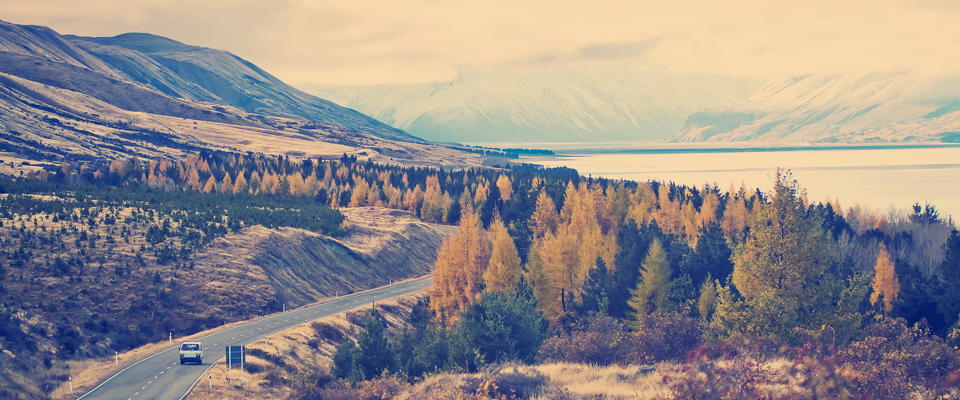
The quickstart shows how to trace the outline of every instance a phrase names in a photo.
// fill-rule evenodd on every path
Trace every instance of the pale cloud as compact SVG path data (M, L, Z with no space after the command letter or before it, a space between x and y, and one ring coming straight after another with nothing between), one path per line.
M644 56L658 44L660 38L653 38L647 40L626 42L600 43L588 45L580 48L580 54L586 59L614 59Z
M3 18L12 22L47 25L63 33L86 35L113 35L130 31L152 32L192 44L230 50L288 81L351 84L412 82L449 79L460 71L509 65L542 68L576 62L615 62L652 64L674 72L699 72L765 77L805 73L905 69L938 72L960 73L960 24L956 24L959 3L949 0L892 1L888 0L858 1L816 0L803 1L651 1L443 0L368 1L360 0L127 0L48 0L5 0Z

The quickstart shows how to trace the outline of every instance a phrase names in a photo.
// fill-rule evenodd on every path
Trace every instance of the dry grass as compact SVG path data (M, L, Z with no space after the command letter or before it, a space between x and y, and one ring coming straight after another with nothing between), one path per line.
M69 386L66 382L56 389L50 397L55 400L73 398L78 394L84 393L103 380L120 370L155 353L174 347L174 343L178 344L182 342L195 340L205 336L261 319L261 316L253 319L226 324L212 329L181 337L174 337L172 341L164 341L147 344L126 352L120 353L118 357L119 362L115 363L114 357L73 361L68 361L68 371L74 371L71 375L73 379L74 389L73 396L69 392Z
M543 400L560 398L609 399L668 399L669 391L662 383L663 376L648 366L608 366L604 367L569 363L554 363L528 366L506 365L494 370L471 374L442 373L431 376L400 395L397 399L406 400L437 399L441 398L460 399L495 398L498 394L513 393L533 394L530 398Z
M339 341L335 337L321 336L323 332L337 331L344 335L352 335L360 328L350 321L358 320L357 316L365 313L369 306L365 306L333 315L293 327L266 337L248 346L248 362L253 368L247 371L229 370L220 360L200 378L200 382L189 395L189 400L238 399L287 399L295 394L289 382L302 379L312 371L328 368L335 348ZM380 309L391 326L399 326L402 316L406 314L421 294L415 293L380 302L377 306L387 306ZM263 354L263 358L256 355Z
M598 397L608 399L666 399L669 392L662 382L663 375L649 366L596 366L566 363L556 363L534 366L533 368L549 378L548 386L554 389L561 389L578 396Z
M57 119L85 134L79 135L71 130L58 129L37 121L48 112L29 107L20 107L16 101L0 101L7 117L0 124L8 131L17 131L27 140L41 141L45 145L75 154L115 160L137 154L153 159L184 156L180 148L135 141L122 148L117 147L110 141L125 131L106 124L122 120L134 127L163 133L179 141L198 147L242 153L249 151L268 154L310 157L338 158L343 154L354 155L363 160L367 159L384 163L424 166L483 166L485 158L477 154L436 145L394 141L361 132L347 131L331 126L318 129L306 128L312 123L296 119L256 116L270 124L257 123L242 125L184 118L125 110L81 93L49 86L0 72L1 76L43 96L75 115L98 115L97 119L73 118L65 114L59 114ZM250 114L230 107L225 121L250 121ZM21 155L16 159L11 155L3 154L3 160L38 162ZM200 109L211 109L213 105L208 103L190 103Z
M118 355L118 362L112 357L74 361L68 361L67 371L72 371L74 390L72 395L69 391L69 383L64 383L51 394L51 398L55 400L74 398L76 394L84 393L103 380L120 370L146 357L171 347L173 343L179 343L192 340L264 318L258 317L253 319L231 323L183 337L174 337L172 342L165 341L147 344ZM315 336L312 324L319 322L336 327L344 331L357 328L348 321L348 316L363 312L366 306L357 309L333 315L294 327L267 337L250 346L250 349L260 349L272 354L292 354L305 365L327 365L337 343L332 341L321 341L317 350L312 350L311 341ZM378 306L397 306L397 312L407 312L420 293L414 293L378 303ZM400 316L395 313L385 313L386 318L393 324L399 324ZM402 283L422 278L417 277L397 282ZM217 376L225 377L226 373L222 372ZM238 373L237 378L244 375ZM216 370L219 365L211 370Z
M217 239L195 256L196 269L193 273L204 286L203 292L207 294L208 304L225 304L225 300L220 298L220 293L226 293L225 288L234 287L242 282L244 286L260 285L260 293L274 293L262 268L251 261L259 251L258 247L267 237L297 235L319 235L290 228L268 229L258 225ZM356 233L341 239L343 244L361 253L374 250L377 245L384 245L384 239L378 237L392 232L401 234L406 226L423 223L407 213L377 208L365 208L361 210L345 209L348 219L352 224ZM74 394L84 392L122 368L170 346L166 341L144 345L119 355L119 362L115 364L112 356L96 359L68 361L63 373L73 377ZM302 349L297 353L303 363L309 365L322 365L332 352L334 344L330 344L315 355ZM206 335L257 319L257 318L225 325L175 340L182 341ZM64 382L50 395L56 399L64 399L69 397L68 383ZM311 303L323 300L325 292L316 291L307 302ZM296 339L305 342L309 327ZM273 351L276 355L287 350L278 345ZM304 303L288 304L288 309L305 304ZM10 229L14 224L6 223L4 229ZM40 217L40 223L48 221ZM411 278L394 283L417 279ZM325 293L334 293L333 288ZM391 240L398 240L395 234ZM134 245L143 239L139 237ZM358 286L364 282L355 281Z

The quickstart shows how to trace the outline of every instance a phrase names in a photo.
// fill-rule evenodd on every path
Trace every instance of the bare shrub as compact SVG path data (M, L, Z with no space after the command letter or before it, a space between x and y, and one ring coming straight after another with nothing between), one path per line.
M560 361L601 365L606 365L619 362L628 354L630 342L626 329L622 323L613 318L605 316L594 316L584 320L569 334L551 337L544 342L539 351L539 359L554 362Z
M268 387L277 387L285 383L287 381L279 370L275 368L271 368L264 376L265 384Z
M261 349L253 348L247 349L247 355L262 359L272 364L282 368L286 366L284 359L282 355L269 353Z
M511 366L498 369L494 371L486 373L482 375L482 380L475 394L495 399L506 398L528 398L539 392L542 386L546 383L547 379L544 375L535 369L517 366Z
M320 322L312 322L311 327L315 335L318 339L322 339L329 342L338 343L343 341L345 337L344 332L338 327L328 323Z
M629 337L631 350L625 359L628 363L635 364L650 363L681 358L686 352L695 348L700 344L701 336L701 331L698 321L683 312L668 312L664 313L655 313L646 317L633 334Z
M357 393L358 399L367 400L375 400L395 398L399 394L411 386L396 376L387 376L383 376L357 384L358 388Z

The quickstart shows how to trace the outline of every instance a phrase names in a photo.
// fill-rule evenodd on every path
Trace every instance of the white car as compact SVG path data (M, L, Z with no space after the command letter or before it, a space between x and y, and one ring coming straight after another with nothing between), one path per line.
M184 342L179 349L179 356L180 364L182 365L188 362L195 362L198 364L202 364L203 349L200 342Z

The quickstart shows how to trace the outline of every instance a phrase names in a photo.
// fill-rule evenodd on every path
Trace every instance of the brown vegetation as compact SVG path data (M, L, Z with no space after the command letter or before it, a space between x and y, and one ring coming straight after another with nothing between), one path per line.
M319 372L328 370L335 347L347 337L354 335L358 329L366 307L326 317L269 336L248 346L248 367L247 371L229 370L221 361L201 377L198 385L189 395L189 400L220 399L295 399L299 393L314 384ZM408 312L421 294L411 294L376 304L394 331L400 329L403 315Z

